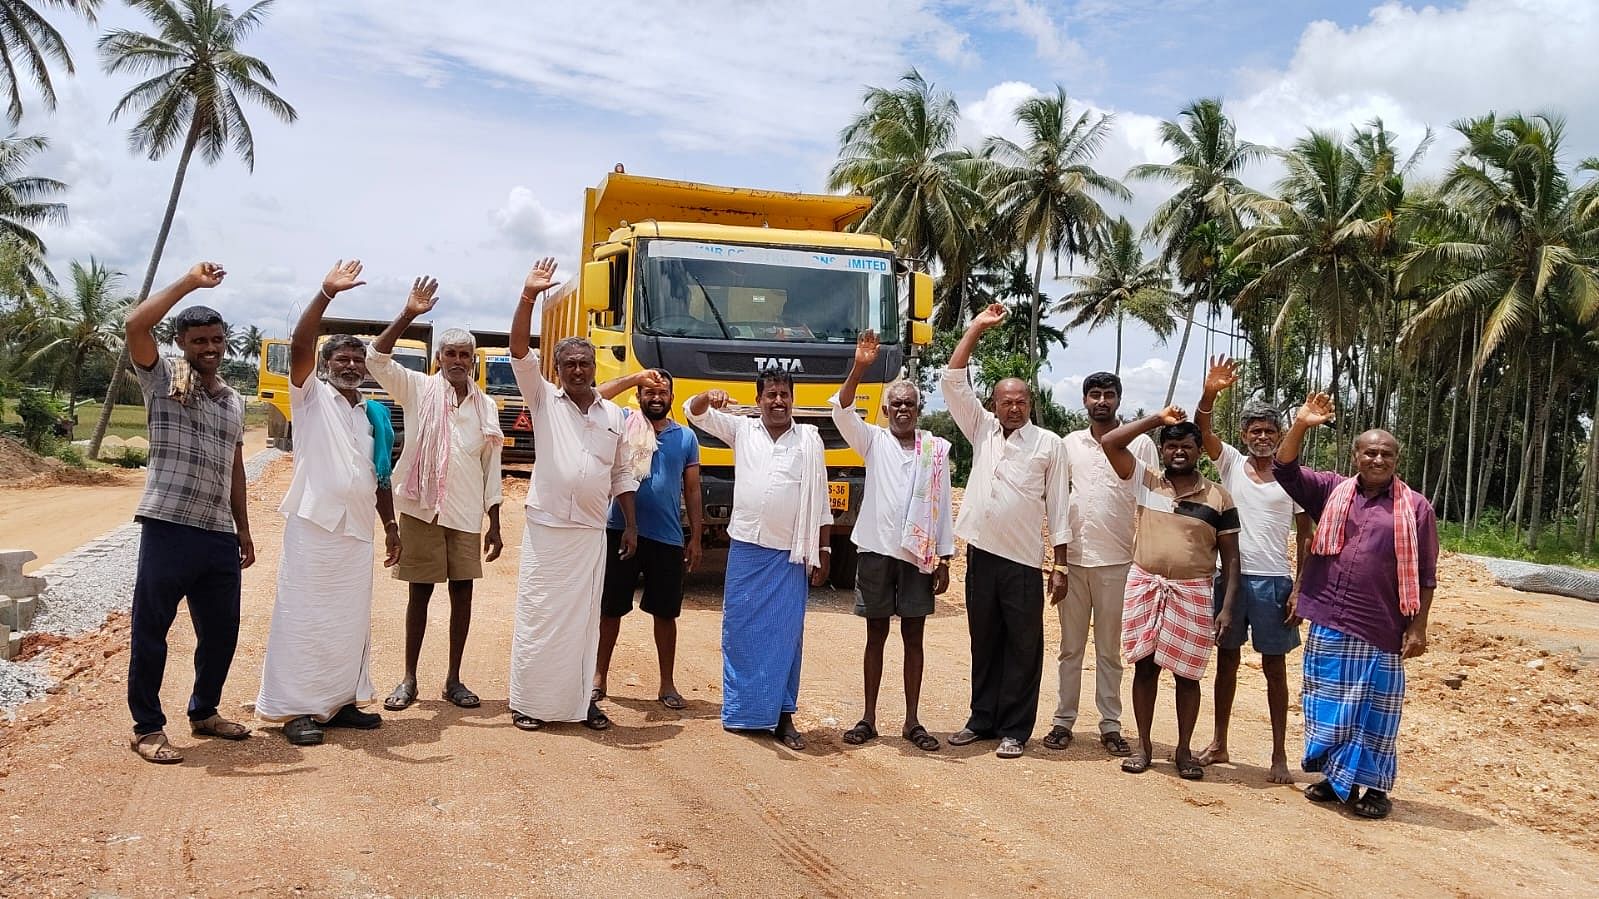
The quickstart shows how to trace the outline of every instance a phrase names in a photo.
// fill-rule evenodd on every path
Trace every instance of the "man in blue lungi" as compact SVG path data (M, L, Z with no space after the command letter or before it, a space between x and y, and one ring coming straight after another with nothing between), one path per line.
M734 503L728 532L731 541L725 579L722 643L724 659L722 723L727 730L770 730L788 749L803 750L806 742L792 721L797 705L807 584L821 585L829 574L831 521L823 445L817 427L793 423L793 381L787 372L769 368L759 373L756 382L758 418L724 411L732 402L726 392L713 389L690 398L685 407L689 422L731 446L735 457Z

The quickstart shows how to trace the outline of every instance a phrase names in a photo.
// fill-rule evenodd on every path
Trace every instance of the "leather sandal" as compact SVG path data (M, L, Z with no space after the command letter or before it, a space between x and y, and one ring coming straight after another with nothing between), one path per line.
M170 744L164 732L158 731L149 734L135 735L130 739L130 749L146 761L156 764L177 764L183 761L183 755Z
M215 714L205 719L191 722L191 734L198 737L212 737L235 741L247 739L251 732L247 726L223 719L219 714Z

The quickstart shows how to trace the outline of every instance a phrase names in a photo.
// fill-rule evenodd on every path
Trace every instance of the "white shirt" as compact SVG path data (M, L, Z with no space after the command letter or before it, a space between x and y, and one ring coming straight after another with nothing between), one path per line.
M1222 486L1231 495L1239 513L1241 526L1239 538L1240 574L1256 576L1292 577L1288 549L1295 514L1303 511L1273 478L1261 484L1248 476L1249 461L1236 447L1224 442L1221 455L1216 463Z
M1074 566L1093 567L1130 564L1132 560L1135 523L1135 497L1130 481L1124 481L1116 474L1099 442L1088 429L1080 429L1061 438L1067 462L1070 492L1069 511L1072 539L1068 548L1067 563ZM1138 435L1127 448L1135 457L1153 470L1161 470L1158 451L1148 435Z
M945 369L940 385L951 417L973 446L973 463L954 533L975 547L1029 567L1042 568L1044 556L1040 530L1047 520L1053 546L1070 542L1067 471L1060 437L1029 423L1006 436L996 416L982 406L971 385L966 369Z
M526 499L529 520L550 527L572 527L605 528L612 497L636 491L638 486L629 469L627 447L622 438L623 418L620 408L597 394L585 413L562 389L558 389L541 375L538 359L531 352L520 359L511 357L511 369L532 418L538 455Z
M374 436L363 402L353 406L332 386L313 375L300 387L288 385L294 433L293 475L279 510L286 517L302 517L326 531L370 542L374 539L377 482L373 461Z
M736 416L708 406L704 414L694 415L685 402L684 411L691 423L720 439L734 450L735 481L733 509L727 531L730 538L772 549L791 550L795 543L795 527L804 498L801 490L804 456L798 424L793 425L774 441L758 417ZM826 475L824 470L816 480L820 498L812 496L810 502L820 502L826 509ZM821 524L831 523L831 512L821 515Z
M504 445L485 440L481 404L477 402L461 402L454 388L446 384L444 392L448 404L451 447L441 507L437 510L423 507L420 503L395 491L394 504L397 512L455 530L480 533L486 510L501 504L501 456ZM392 355L380 353L369 347L366 358L368 371L401 407L408 427L420 420L420 403L429 377L443 379L442 375L429 376L406 368L393 360ZM393 472L393 481L398 485L416 464L418 440L406 440Z
M862 550L900 559L914 565L919 562L903 545L903 534L909 513L915 470L915 450L904 448L899 439L885 428L869 425L852 408L846 409L839 404L839 395L835 393L829 400L833 419L847 443L862 456L866 464L865 488L855 525L851 532L852 542ZM940 557L950 557L955 553L951 503L946 501L938 525L937 552ZM946 466L944 496L949 497L948 470Z

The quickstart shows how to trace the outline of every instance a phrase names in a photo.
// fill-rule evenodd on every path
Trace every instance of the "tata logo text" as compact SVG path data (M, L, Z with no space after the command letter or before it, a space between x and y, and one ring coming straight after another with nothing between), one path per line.
M773 368L789 372L804 372L801 360L797 358L753 356L757 371Z

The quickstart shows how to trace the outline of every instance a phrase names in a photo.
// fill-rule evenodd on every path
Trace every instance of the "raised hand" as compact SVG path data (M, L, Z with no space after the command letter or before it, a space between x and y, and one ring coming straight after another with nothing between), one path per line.
M438 286L437 280L429 276L422 276L415 279L411 290L407 298L405 308L406 314L412 317L418 317L431 311L437 303L436 295Z
M1318 427L1334 420L1336 416L1336 411L1334 403L1330 395L1324 392L1313 392L1307 398L1305 402L1296 413L1296 421L1310 428Z
M343 291L364 285L365 281L359 280L363 266L359 260L353 260L345 261L341 260L331 269L322 282L322 292L330 298Z
M877 358L880 348L879 338L874 330L868 329L859 333L854 359L856 368L864 368L871 365Z
M1157 414L1160 424L1165 425L1174 425L1186 421L1188 417L1186 412L1182 407L1175 405L1169 405L1161 410Z
M1000 303L992 303L974 317L971 324L981 330L986 330L1002 323L1008 314L1008 310Z
M196 288L213 288L221 284L226 275L226 271L221 264L210 262L202 262L195 265L188 271L187 276Z
M722 409L731 403L731 399L725 391L718 389L713 389L706 392L707 400L712 408L718 409Z
M538 261L531 270L525 281L522 293L522 298L525 302L534 300L544 291L553 285L557 265L553 257L547 257Z
M1230 359L1225 354L1211 357L1209 371L1204 381L1203 390L1206 394L1213 395L1221 393L1232 386L1238 381L1241 364L1239 360Z
M667 381L657 372L653 369L644 369L639 373L636 389L641 391L645 389L665 390L668 386Z

